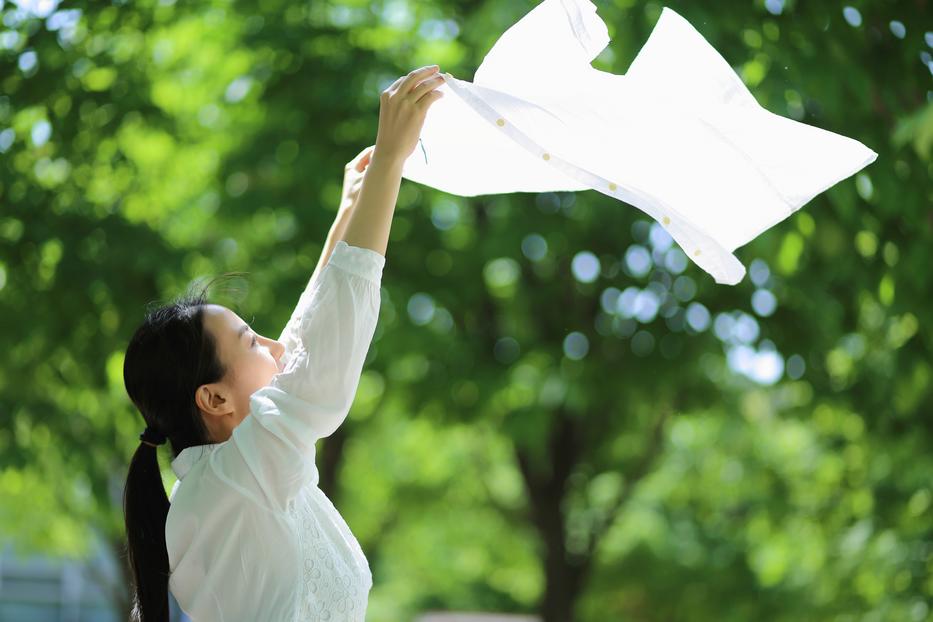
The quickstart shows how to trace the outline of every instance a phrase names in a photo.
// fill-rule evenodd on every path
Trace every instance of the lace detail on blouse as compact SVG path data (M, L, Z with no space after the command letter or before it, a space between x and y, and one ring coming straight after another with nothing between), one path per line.
M372 580L368 563L357 541L328 498L315 486L309 486L289 505L288 512L295 522L302 562L303 588L299 601L298 622L324 621L328 622L363 621Z

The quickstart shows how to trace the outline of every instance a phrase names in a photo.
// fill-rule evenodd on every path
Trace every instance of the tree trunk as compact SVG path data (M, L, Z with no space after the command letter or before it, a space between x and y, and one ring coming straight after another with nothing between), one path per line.
M538 530L544 545L545 592L540 605L540 613L544 622L574 622L574 606L581 590L589 558L570 555L566 548L566 527L562 508L568 479L577 463L579 452L576 427L573 420L561 411L555 417L545 461L550 464L550 472L543 472L542 466L534 466L529 451L515 447L516 456L529 493L534 524Z

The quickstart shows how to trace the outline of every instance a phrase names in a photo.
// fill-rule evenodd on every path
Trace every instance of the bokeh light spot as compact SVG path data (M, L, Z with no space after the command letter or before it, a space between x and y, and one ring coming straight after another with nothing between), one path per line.
M694 331L699 332L705 331L710 326L710 314L705 306L697 302L693 302L686 308L686 319L687 323Z
M843 9L843 16L847 23L854 27L859 27L862 22L862 17L860 13L856 8L849 6L845 6Z
M413 323L420 326L428 324L434 316L435 310L435 305L432 297L423 293L417 293L412 295L408 302L407 309L409 315Z
M804 359L799 354L794 354L787 359L786 368L787 374L789 378L796 380L802 377L805 371L806 367Z
M594 254L588 251L581 251L575 255L572 261L571 268L574 277L579 281L585 283L590 283L594 281L598 278L600 271L600 261Z
M626 251L624 260L627 271L631 276L638 277L645 276L650 270L652 266L652 260L649 251L643 246L636 244L628 247Z
M632 336L630 345L633 352L636 356L643 357L650 355L654 349L655 345L655 338L651 333L645 330L640 330Z
M771 291L764 289L758 289L753 293L751 301L752 307L756 314L762 317L767 317L773 314L777 305L777 298Z
M522 241L521 246L522 253L529 259L538 262L546 256L548 247L545 239L540 234L532 233L525 236Z
M563 346L564 354L569 358L573 360L579 360L583 358L587 355L589 348L589 342L586 336L582 332L575 331L568 334L563 341Z

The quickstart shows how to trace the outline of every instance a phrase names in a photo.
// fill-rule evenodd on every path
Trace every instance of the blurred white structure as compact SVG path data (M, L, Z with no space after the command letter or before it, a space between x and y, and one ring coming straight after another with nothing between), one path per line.
M87 560L68 560L38 555L22 556L14 554L12 543L0 534L0 622L119 622L122 618L113 608L113 602L108 598L107 589L118 589L123 581L109 552L97 542L92 554ZM170 622L190 622L189 618L182 613L170 595Z

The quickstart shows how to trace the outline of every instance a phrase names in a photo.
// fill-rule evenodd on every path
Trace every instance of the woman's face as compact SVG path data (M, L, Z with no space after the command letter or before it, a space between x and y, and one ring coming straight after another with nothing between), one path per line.
M228 371L222 381L198 386L195 398L214 442L223 442L229 438L233 430L249 413L249 398L257 390L269 384L274 376L283 369L284 343L256 334L236 313L221 305L209 304L204 306L204 326L215 338L219 356Z

